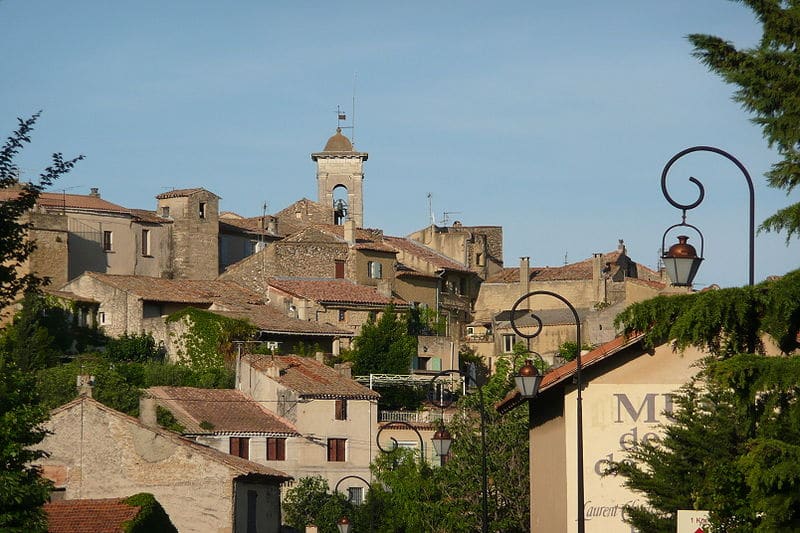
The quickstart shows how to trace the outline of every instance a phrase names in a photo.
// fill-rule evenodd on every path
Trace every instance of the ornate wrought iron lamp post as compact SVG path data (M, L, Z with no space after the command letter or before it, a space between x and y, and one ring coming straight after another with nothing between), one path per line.
M479 393L480 410L481 456L482 496L482 525L481 529L482 533L489 533L488 492L487 454L486 445L486 424L485 405L482 387L475 378L471 377L470 373L455 369L440 372L433 377L431 381L431 390L435 392L436 381L439 377L450 374L458 374L464 377L466 382L471 378ZM443 458L448 454L452 442L452 438L450 434L444 426L442 421L442 425L438 431L434 434L433 441L434 446L438 454ZM452 399L449 399L447 404L442 403L436 405L443 407L452 403Z
M662 257L665 267L673 285L680 286L690 286L703 259L703 236L699 229L690 224L686 223L686 212L698 206L704 198L705 192L702 183L692 176L688 179L697 186L699 193L697 200L688 204L682 204L674 200L670 195L667 189L666 182L669 171L673 164L685 155L696 152L711 152L722 156L733 162L742 173L747 182L749 190L749 285L754 285L754 256L755 222L754 213L755 209L754 190L752 180L747 170L741 162L729 153L716 147L706 146L695 146L681 151L673 156L664 167L661 177L661 186L663 195L670 204L682 211L682 221L668 228L662 238ZM688 237L684 235L678 237L679 242L665 251L665 241L667 233L677 227L686 227L691 228L699 234L701 239L701 247L700 256L697 256L695 248L687 243Z
M577 400L576 410L577 428L576 438L577 442L577 513L578 533L585 533L585 523L584 508L585 504L584 485L583 429L582 416L582 385L581 336L580 318L575 308L566 298L555 292L541 290L530 292L519 298L514 304L511 310L511 326L515 333L523 338L530 339L536 337L541 333L543 325L542 320L529 309L525 310L537 322L537 330L532 333L524 333L519 330L515 323L517 308L531 297L541 295L556 298L566 305L572 313L575 321L576 329L576 341L578 348L576 358L576 370ZM531 364L531 369L525 371L530 374L534 370ZM536 385L535 392L538 392L539 381Z

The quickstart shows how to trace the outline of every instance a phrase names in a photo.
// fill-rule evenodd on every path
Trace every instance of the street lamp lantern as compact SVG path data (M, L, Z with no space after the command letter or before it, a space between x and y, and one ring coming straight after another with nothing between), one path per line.
M438 456L443 457L448 455L452 442L452 437L448 430L442 426L433 434L432 440L435 451Z
M675 286L691 286L697 272L703 259L703 256L698 256L695 247L687 243L689 236L681 235L677 237L679 242L672 245L662 258L667 275Z
M528 399L534 398L537 394L543 377L536 368L531 360L527 360L525 365L520 368L515 378L516 387L523 398Z
M348 517L344 516L337 521L337 528L340 533L350 533L352 526L350 521Z

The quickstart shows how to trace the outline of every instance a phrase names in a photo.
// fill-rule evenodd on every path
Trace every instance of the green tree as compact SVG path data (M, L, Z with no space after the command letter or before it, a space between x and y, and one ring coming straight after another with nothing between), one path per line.
M57 363L67 347L63 346L70 335L66 334L67 326L66 313L60 308L49 306L44 298L39 293L29 292L24 297L21 309L15 316L12 323L0 332L0 347L21 370L30 371L50 367ZM58 343L58 337L62 342Z
M800 270L756 286L712 291L685 296L662 297L630 306L617 318L630 331L644 331L649 345L671 342L678 350L694 345L710 352L697 378L682 388L673 400L676 407L673 422L665 427L662 442L637 442L624 460L609 463L608 473L623 476L625 485L644 495L645 505L628 507L627 520L641 531L675 531L677 509L709 509L712 522L720 531L797 531L800 526L800 401L800 357L790 353L797 349L800 324ZM765 358L761 338L769 335L787 355Z
M39 278L33 273L20 275L19 270L35 247L35 243L27 239L27 232L31 226L30 222L24 220L25 214L34 207L40 193L62 175L70 171L82 156L66 161L60 153L53 154L51 164L40 174L38 182L22 183L19 180L20 169L13 161L24 145L30 142L30 134L39 115L37 113L28 119L18 119L18 128L6 141L0 151L0 189L12 190L18 192L15 196L0 202L0 312L21 293L35 289L49 280Z
M752 121L760 126L770 147L774 147L781 158L766 175L769 185L790 193L800 182L800 71L800 9L795 1L775 0L737 0L752 9L762 26L762 36L758 45L752 48L740 49L719 37L701 34L692 34L687 37L694 47L694 55L728 83L738 86L733 98L747 111L754 115ZM763 222L761 228L767 231L786 231L788 241L795 234L800 235L800 201L781 209Z
M331 494L327 480L319 476L301 478L287 491L282 506L284 522L300 531L304 531L306 526L312 524L317 526L320 533L337 533L336 523L342 516L354 517L354 510L350 503L340 494Z
M496 371L483 386L485 412L486 450L482 448L480 425L480 396L476 388L459 399L457 414L447 427L453 437L450 457L443 467L432 467L407 450L397 450L380 456L372 466L377 483L373 491L380 517L378 531L409 532L416 531L443 532L468 532L480 530L482 514L482 458L485 454L487 461L489 531L528 532L529 522L529 496L528 413L522 408L502 416L490 407L512 389L512 370L509 362L502 359L497 362Z
M33 378L30 374L20 371L6 355L0 353L0 531L34 532L47 530L45 517L42 508L49 495L50 483L39 476L37 469L29 463L47 456L44 451L30 448L42 441L47 432L41 427L48 417L48 411L38 404Z
M46 531L46 522L42 507L49 494L50 484L41 478L31 462L44 457L46 452L31 448L41 442L46 433L42 426L47 419L47 410L39 405L33 378L29 373L22 372L5 352L0 349L0 531ZM35 244L27 239L27 232L31 225L22 219L34 205L40 192L61 175L69 171L80 157L72 160L64 160L61 154L53 154L51 165L40 175L38 183L19 184L19 167L13 162L23 145L30 142L29 135L37 118L38 114L26 120L19 119L19 126L0 149L0 189L12 189L18 192L0 204L0 314L20 294L34 290L45 281L32 274L20 275L19 270L34 248Z
M417 339L409 335L405 318L397 313L393 306L386 307L377 321L371 318L363 325L360 333L353 341L353 349L351 354L353 361L353 371L355 375L379 374L406 374L410 372L412 360L417 352Z

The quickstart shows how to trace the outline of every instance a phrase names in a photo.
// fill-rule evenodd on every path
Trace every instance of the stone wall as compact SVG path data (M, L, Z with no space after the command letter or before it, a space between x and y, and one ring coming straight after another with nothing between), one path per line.
M20 274L36 273L39 277L50 278L50 287L57 288L68 281L68 244L67 219L64 215L33 212L26 215L22 221L32 223L28 238L36 244L36 250L30 255L29 259Z

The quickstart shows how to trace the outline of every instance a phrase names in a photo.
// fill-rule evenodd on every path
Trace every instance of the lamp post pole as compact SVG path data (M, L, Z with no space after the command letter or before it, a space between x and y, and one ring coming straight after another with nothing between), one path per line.
M482 533L488 533L489 529L488 496L488 477L487 462L486 439L486 421L484 397L481 385L473 377L473 381L479 393L481 442L481 474L482 482L481 486L482 492L482 524L481 529ZM431 379L431 388L435 395L435 382L439 377L450 374L460 374L468 382L471 376L468 372L453 369L440 372ZM444 429L436 433L442 435L440 442L447 440L446 448L449 449L449 433ZM447 405L436 403L440 407L444 407ZM433 444L436 446L436 439ZM447 455L444 452L442 456Z
M515 333L521 337L528 339L534 338L541 333L543 324L540 318L528 309L526 311L537 323L537 330L531 334L522 333L515 324L515 317L518 306L531 297L539 295L548 296L558 299L567 306L572 313L575 321L577 350L576 359L576 371L575 375L577 388L576 420L577 426L576 430L577 450L577 515L578 533L585 533L585 520L584 509L585 505L584 482L584 477L582 395L582 387L581 332L580 318L575 308L566 298L555 292L541 290L530 292L519 298L514 304L511 311L511 326Z
M722 156L733 162L742 173L748 185L749 195L749 286L754 285L754 265L755 217L755 200L753 183L748 171L741 162L729 153L721 149L710 146L695 146L683 150L674 155L663 168L661 178L661 187L664 197L672 206L682 211L683 222L670 227L667 231L677 226L688 226L697 229L685 222L686 216L686 211L695 208L703 201L705 192L702 183L694 177L688 178L698 189L699 195L696 201L689 204L682 204L674 200L668 192L666 182L669 171L673 164L685 155L696 152L711 152ZM673 279L673 284L690 285L693 274L686 284ZM670 257L666 252L662 250L664 259Z

